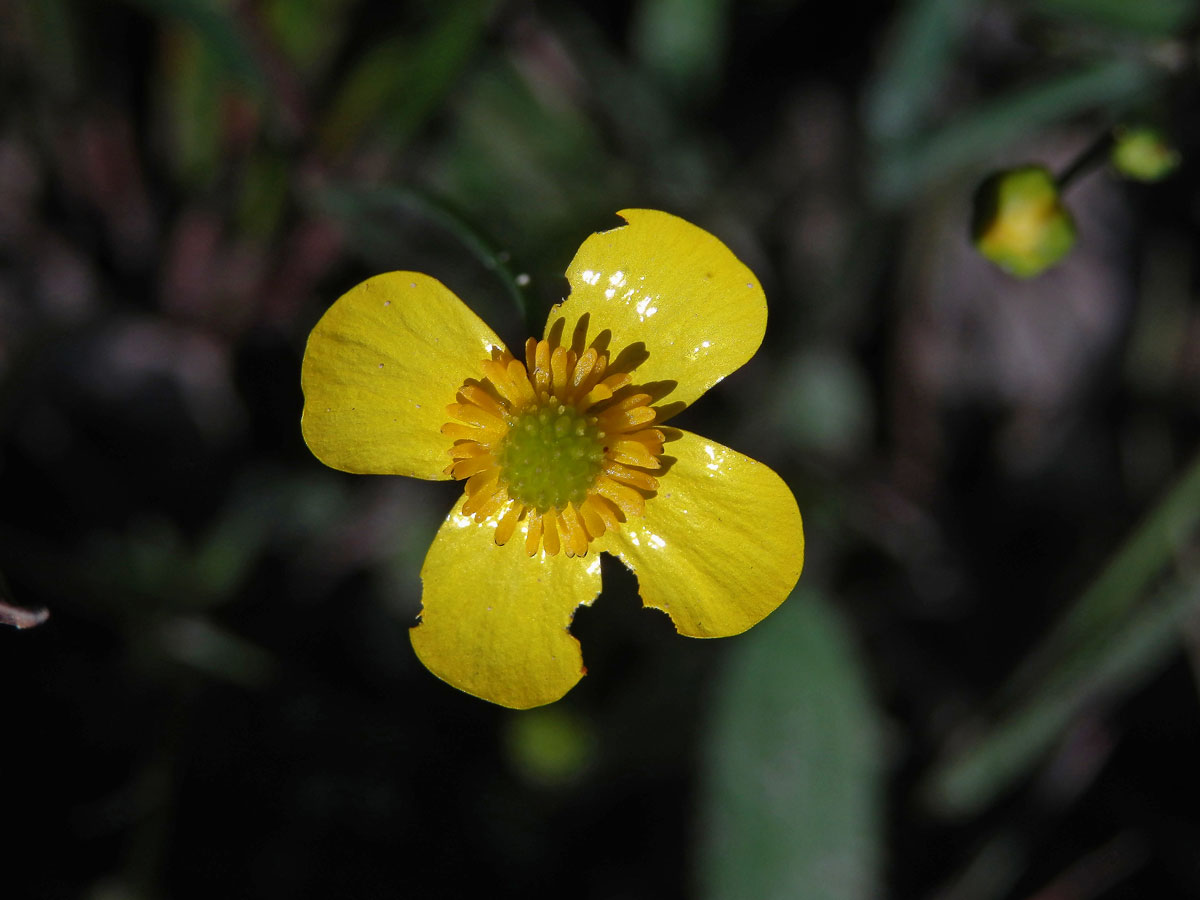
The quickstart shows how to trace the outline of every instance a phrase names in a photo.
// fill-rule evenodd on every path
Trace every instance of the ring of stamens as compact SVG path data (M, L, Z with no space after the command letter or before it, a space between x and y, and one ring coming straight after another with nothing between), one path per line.
M467 379L446 411L455 421L443 425L441 432L453 440L447 474L466 481L462 512L481 523L496 518L495 543L506 545L522 522L526 522L525 551L532 557L543 547L548 555L585 556L590 542L644 511L646 496L659 488L652 471L660 469L664 434L652 426L656 417L652 396L633 385L630 374L609 369L608 351L590 347L580 352L531 337L526 343L524 363L505 352L481 363L482 379Z

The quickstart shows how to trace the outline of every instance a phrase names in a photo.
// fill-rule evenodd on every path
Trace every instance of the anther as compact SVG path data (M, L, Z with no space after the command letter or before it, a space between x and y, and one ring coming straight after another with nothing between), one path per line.
M529 378L529 390L518 391L521 397L486 397L469 382L450 413L466 425L450 422L442 431L456 442L451 452L456 477L469 478L465 510L480 522L491 515L500 515L495 542L507 544L519 522L528 523L524 549L533 556L541 545L550 556L562 549L567 556L585 554L588 541L618 526L619 514L638 515L651 476L623 466L655 462L663 440L654 431L633 432L644 416L649 396L635 395L619 403L605 405L615 390L631 382L629 375L602 377L608 355L591 352L590 362L577 362L574 353L532 339L526 345L527 370L515 359L506 366L486 360L483 367L487 377L501 377L506 387L517 388L512 382L521 375ZM501 420L507 427L502 433L488 432L464 414ZM610 428L616 428L613 458L601 420ZM594 385L589 393L581 390L584 383ZM604 410L597 415L587 414L594 408Z

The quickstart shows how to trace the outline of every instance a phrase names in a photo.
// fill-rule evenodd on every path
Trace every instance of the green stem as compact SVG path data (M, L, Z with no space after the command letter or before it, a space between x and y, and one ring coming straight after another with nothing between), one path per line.
M1056 178L1056 183L1061 193L1065 192L1068 187L1080 177L1102 164L1108 158L1114 140L1111 128L1106 130L1079 154Z
M393 212L399 209L411 210L435 223L450 233L488 270L494 273L513 302L528 332L532 334L541 329L532 320L532 311L528 296L507 262L507 255L446 203L430 195L407 188L390 186L347 186L331 185L318 191L316 205L342 219L366 212Z

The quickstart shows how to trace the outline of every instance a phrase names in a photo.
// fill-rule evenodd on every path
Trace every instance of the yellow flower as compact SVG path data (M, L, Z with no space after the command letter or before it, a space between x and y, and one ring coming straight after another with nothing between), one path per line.
M1033 278L1062 259L1074 246L1076 234L1073 218L1062 201L1060 189L1053 175L1042 166L1024 166L994 173L980 185L975 194L972 227L975 246L983 256L1013 276L1021 278Z
M530 338L520 356L510 353L497 336L446 287L422 273L396 272L370 278L341 297L318 322L309 339L302 368L304 438L314 454L327 465L349 472L466 480L464 494L443 523L424 561L421 622L410 633L416 653L434 675L471 694L515 709L544 705L563 696L585 673L578 641L568 632L576 608L591 604L600 589L599 550L616 555L636 574L644 604L667 612L679 633L697 638L736 635L762 620L786 598L800 575L804 545L801 517L789 487L768 467L708 439L662 424L751 358L761 342L766 322L765 296L752 273L717 238L679 218L650 209L621 212L628 224L587 238L567 271L571 295L551 310L542 339Z
M1155 182L1164 179L1176 169L1180 162L1180 154L1161 130L1148 126L1118 126L1114 131L1111 159L1114 168L1125 177L1138 181Z

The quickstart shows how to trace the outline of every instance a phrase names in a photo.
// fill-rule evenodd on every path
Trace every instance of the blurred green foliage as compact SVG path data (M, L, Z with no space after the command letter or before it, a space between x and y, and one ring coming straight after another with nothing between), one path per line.
M993 726L956 749L930 775L929 800L946 813L958 816L971 814L996 798L1053 748L1085 710L1135 692L1177 651L1187 621L1194 619L1200 606L1200 583L1186 562L1187 542L1200 530L1200 462L1199 458L1115 555L1093 583L1029 657L1023 669L1014 675L1004 698L1009 707ZM1155 588L1164 577L1168 585Z
M1155 84L1155 70L1136 60L1117 58L1086 64L1070 71L1048 77L1043 83L1015 90L957 116L952 122L883 148L874 174L873 189L882 202L893 204L909 200L918 190L976 161L990 157L999 149L1013 145L1031 132L1084 112L1098 110L1121 110L1145 97Z
M900 141L914 136L934 117L948 79L953 76L955 59L959 51L969 22L980 13L982 3L959 0L915 0L904 5L893 27L889 45L879 61L866 102L865 121L871 137L880 142Z
M728 33L728 0L645 0L638 5L631 36L634 50L640 62L660 81L687 102L698 99L697 95L711 90L725 67L725 43Z
M587 722L571 712L564 703L515 713L510 717L506 738L508 756L516 768L533 783L547 786L558 787L578 781L584 776L586 767L595 760L595 739Z
M225 5L211 0L126 0L141 7L152 16L159 17L166 23L175 23L187 27L212 55L214 66L245 90L256 96L260 95L267 89L267 81L258 57L244 33Z
M1194 23L1198 8L1195 0L1141 0L1131 3L1120 0L1029 0L1028 5L1032 11L1074 22L1103 26L1118 31L1149 37L1172 37Z
M430 115L435 111L478 48L491 11L495 5L491 0L456 0L440 8L431 23L420 32L389 37L373 45L354 65L344 79L335 99L320 128L321 146L326 153L343 152L359 138L360 130L369 126L376 130L375 136L395 147L402 147Z
M51 0L5 6L0 61L6 104L0 119L0 551L7 603L54 612L44 626L0 630L0 662L11 701L4 771L18 773L5 807L22 832L5 886L16 896L395 896L464 896L485 889L534 896L549 883L592 897L861 897L1198 896L1195 753L1200 744L1196 618L1198 314L1194 291L1197 4L1191 0L927 0L821 8L788 0L602 3L139 0L91 3ZM536 333L579 241L627 205L669 208L720 235L763 280L772 312L764 350L679 420L770 463L793 485L806 518L810 557L799 592L756 630L726 643L688 643L640 607L632 577L606 566L606 596L576 622L592 672L565 706L514 718L457 695L413 664L404 631L419 610L421 559L453 491L325 472L300 443L298 366L308 328L341 291L381 269L421 269L445 281L510 340ZM1015 284L969 252L970 188L992 172L1036 160L1058 174L1116 123L1145 118L1175 126L1182 161L1167 188L1080 177L1069 198L1081 235L1072 257L1041 279ZM1116 846L1124 869L1098 878L1094 859ZM69 771L55 763L63 746L85 750Z
M353 0L269 0L264 5L263 14L280 49L307 77L314 80L324 72L344 38L347 14L353 7Z
M738 638L714 700L706 747L700 815L704 825L698 857L702 895L715 900L751 897L776 900L801 896L815 900L849 900L878 897L882 889L882 837L881 730L858 655L843 623L818 592L801 589L772 618L771 626Z

